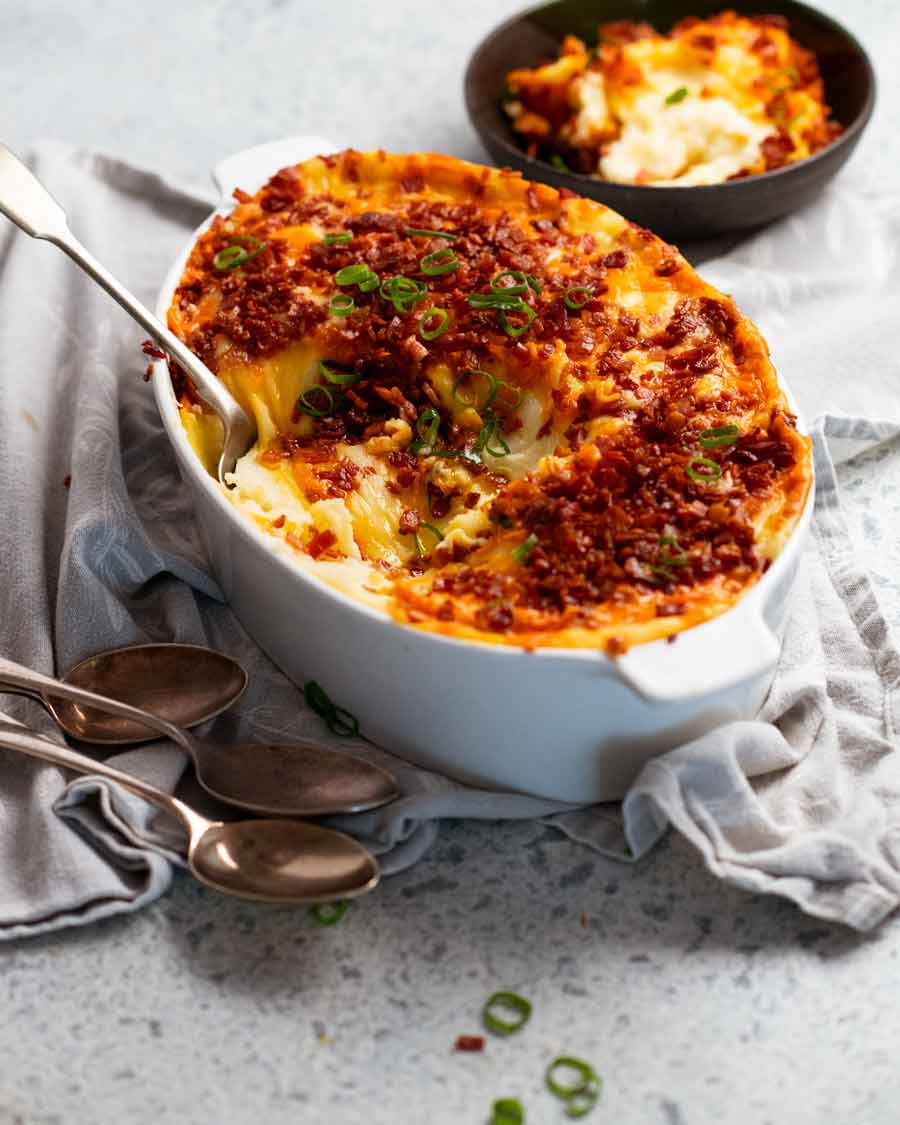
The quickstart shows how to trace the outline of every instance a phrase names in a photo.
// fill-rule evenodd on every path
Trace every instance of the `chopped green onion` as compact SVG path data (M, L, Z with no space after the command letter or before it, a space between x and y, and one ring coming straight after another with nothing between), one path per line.
M345 244L351 242L354 235L350 232L341 232L339 233L330 233L323 236L321 242L326 245Z
M672 568L684 566L689 562L689 557L679 543L676 537L672 535L663 535L659 537L656 561L649 569L668 578L672 577ZM669 548L665 552L662 548Z
M443 309L432 306L426 310L418 319L418 331L421 338L427 341L433 340L442 334L449 327L449 314ZM434 327L429 327L430 322ZM440 318L434 324L436 318Z
M356 263L344 267L334 275L335 283L342 286L347 285L357 285L362 292L372 291L378 284L378 276L365 264Z
M520 1101L513 1098L503 1098L494 1100L490 1125L523 1125L525 1118L524 1110Z
M228 246L217 253L213 260L214 267L219 270L224 270L236 268L260 255L265 250L265 243L256 237L248 235L234 235L235 243L241 242L252 246L251 250L246 250L241 246L234 244Z
M325 721L326 725L331 732L342 737L354 737L358 735L360 730L359 721L348 711L334 704L322 687L315 681L307 681L303 687L304 696L308 706Z
M535 310L529 305L523 302L520 307L509 310L501 308L498 312L498 320L505 333L514 339L523 335L529 328L536 315ZM509 319L509 312L516 314L522 314L525 318L523 322L517 323Z
M427 554L426 550L419 537L419 533L423 528L430 532L435 538L435 546L444 539L443 533L431 523L420 522L417 530L414 536L415 547L417 556L421 558Z
M454 232L408 227L403 232L408 236L436 237L445 239L449 241L454 241L460 236Z
M416 423L416 431L419 438L409 446L410 452L414 455L424 451L431 453L438 434L441 419L438 411L430 407L424 410L419 416Z
M545 1075L546 1085L551 1092L563 1101L566 1107L566 1115L571 1118L581 1118L592 1110L598 1101L602 1087L602 1079L595 1072L592 1066L580 1059L569 1056L559 1056L549 1066ZM575 1071L574 1081L560 1080L560 1072L565 1073Z
M348 911L350 904L348 900L339 900L332 902L320 903L310 907L310 914L320 925L331 926L339 923Z
M474 452L479 455L485 453L495 458L504 457L510 455L510 448L499 431L499 421L490 411L484 411L484 423L474 443ZM501 449L492 449L490 444L495 435Z
M568 308L576 311L581 309L589 303L593 296L593 287L589 286L575 286L566 290L563 297L564 303ZM583 298L579 300L577 294L583 294Z
M674 105L679 103L687 97L689 92L687 87L682 86L673 91L666 97L665 102L666 105Z
M501 382L489 372L479 369L465 369L452 384L452 397L467 407L475 408L479 413L489 408L496 398ZM487 381L487 393L483 402L479 403L477 396L467 397L460 392L460 385L470 377L476 377Z
M330 299L329 306L329 311L332 315L342 317L350 315L355 310L355 300L353 296L348 294L336 294Z
M526 282L536 295L540 296L542 291L541 286L537 278L531 274L526 274Z
M317 384L302 393L299 397L297 405L304 413L317 418L325 417L333 413L335 406L334 395L328 387ZM325 399L326 404L324 408L317 406L314 400L316 393Z
M699 444L705 448L715 448L729 445L734 443L741 434L738 425L730 424L703 430L699 436Z
M468 303L472 308L481 309L521 309L526 306L521 296L515 293L506 293L499 290L488 294L475 293L468 295Z
M448 246L423 257L420 261L419 265L421 272L428 276L442 276L455 270L459 264L459 260Z
M554 167L562 171L571 171L570 167L560 154L556 153L552 153L549 159L549 163Z
M685 472L690 478L696 481L708 483L717 481L721 478L723 471L719 464L705 457L694 456L686 463Z
M524 564L530 554L538 544L538 537L532 532L521 544L512 550L511 554L514 561L519 564Z
M522 294L528 291L528 283L525 274L519 270L506 270L496 275L490 282L490 290L508 294ZM513 283L509 285L502 284L503 278L511 278Z
M398 312L405 313L411 311L413 305L427 296L427 288L422 282L400 275L385 280L381 285L379 291L383 298L392 302Z
M331 384L342 386L352 385L358 382L362 376L358 373L353 371L342 371L334 369L327 364L326 361L319 361L318 366L318 371L321 377ZM323 387L322 390L328 390Z
M474 453L466 449L458 450L453 450L446 449L442 450L430 450L429 455L437 458L450 459L461 458L477 464L479 459Z
M518 1032L528 1021L532 1013L532 1003L517 993L506 991L497 991L485 1003L482 1013L483 1021L487 1028L501 1035L508 1035ZM501 1013L513 1012L515 1016L514 1020L505 1019Z

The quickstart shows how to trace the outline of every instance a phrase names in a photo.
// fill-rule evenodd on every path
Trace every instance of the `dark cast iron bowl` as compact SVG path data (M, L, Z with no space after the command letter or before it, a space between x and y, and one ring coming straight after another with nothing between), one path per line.
M633 221L671 239L706 237L762 225L805 205L837 173L853 151L871 115L875 99L875 78L871 61L858 40L832 18L796 0L557 0L509 19L486 38L472 56L464 79L468 114L481 139L497 163L520 170L527 177L598 200ZM687 15L708 16L727 8L742 14L779 14L789 19L791 36L816 54L826 90L826 99L845 131L831 144L804 160L770 172L710 186L660 186L619 184L557 169L545 161L528 156L521 147L500 104L507 73L514 68L533 66L556 56L564 34L573 33L593 45L600 22L626 19L648 22L663 33Z

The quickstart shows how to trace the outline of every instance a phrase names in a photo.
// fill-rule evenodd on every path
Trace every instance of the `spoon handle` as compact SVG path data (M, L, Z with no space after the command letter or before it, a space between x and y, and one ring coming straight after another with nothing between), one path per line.
M171 739L193 757L193 742L189 734L176 725L161 717L113 699L70 685L17 664L4 657L0 657L0 689L5 688L51 698L64 698L76 703L138 722Z
M19 724L0 720L0 747L21 752L25 754L83 774L94 775L116 782L133 793L151 802L178 819L192 832L205 824L202 818L170 795L136 777L39 736Z
M202 398L223 421L230 463L224 464L224 472L233 468L232 456L242 454L253 441L255 428L251 420L227 389L197 356L193 353L95 258L75 237L69 228L64 210L33 174L8 148L0 143L0 211L30 236L52 242L60 248L117 301L188 374Z

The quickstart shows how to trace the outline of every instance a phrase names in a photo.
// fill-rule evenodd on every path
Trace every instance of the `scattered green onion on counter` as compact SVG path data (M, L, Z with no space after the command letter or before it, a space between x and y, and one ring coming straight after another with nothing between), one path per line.
M490 1125L523 1125L525 1118L524 1108L518 1099L510 1098L496 1099L493 1104Z
M320 685L315 681L307 681L303 687L304 696L308 706L325 721L326 725L331 732L342 737L354 737L358 735L360 730L359 721L351 713L335 704Z
M346 914L350 906L349 900L339 900L332 902L318 903L308 909L310 914L321 926L331 926L340 922Z
M570 1056L559 1056L548 1067L545 1076L546 1085L550 1091L564 1102L567 1116L571 1118L580 1118L590 1112L598 1101L602 1087L602 1081L591 1065L580 1059Z

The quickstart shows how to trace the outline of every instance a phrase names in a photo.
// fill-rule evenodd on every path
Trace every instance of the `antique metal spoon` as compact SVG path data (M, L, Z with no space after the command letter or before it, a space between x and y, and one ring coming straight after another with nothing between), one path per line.
M247 674L239 663L221 652L201 646L176 643L151 643L117 648L95 654L76 665L61 679L65 682L152 713L184 728L197 726L231 707L241 696L247 684ZM62 699L45 699L46 706L66 732L82 741L106 745L132 745L159 737L156 730L121 716L84 707Z
M60 205L30 171L8 148L0 143L0 211L30 236L52 242L68 254L81 268L122 306L189 376L200 396L219 418L223 427L223 446L218 465L218 479L225 485L225 474L232 472L238 460L252 445L256 435L255 423L212 372L164 325L96 260L69 230L65 213Z
M136 777L51 742L13 724L0 722L0 745L81 773L106 778L150 801L179 820L186 827L189 839L186 858L191 871L201 882L228 895L272 903L294 904L313 903L357 897L375 888L381 876L377 861L364 847L350 837L336 831L298 821L284 819L220 822L207 820L188 805Z
M287 744L212 744L199 739L163 717L38 673L0 656L0 690L7 688L55 703L53 711L67 732L82 740L90 729L90 709L102 710L148 727L175 742L192 757L199 783L215 797L233 805L265 813L296 816L313 816L378 808L400 796L395 778L387 771L359 757L332 750L306 739ZM64 709L57 701L64 700L76 706ZM181 688L188 693L192 688L188 680Z

